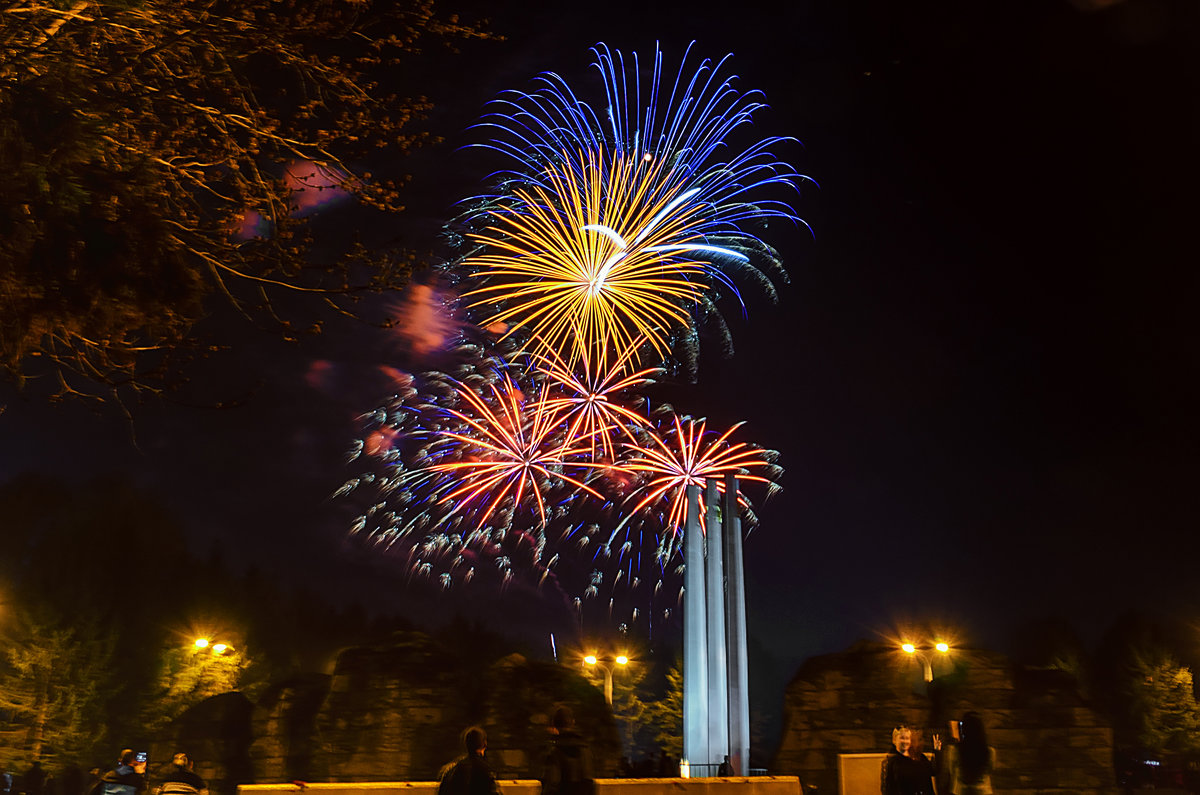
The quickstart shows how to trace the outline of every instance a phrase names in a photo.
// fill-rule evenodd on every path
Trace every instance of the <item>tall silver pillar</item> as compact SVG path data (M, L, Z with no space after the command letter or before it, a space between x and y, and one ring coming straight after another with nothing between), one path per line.
M705 563L708 630L708 708L709 744L708 763L720 763L729 752L729 684L726 657L725 586L724 577L721 507L717 479L711 478L706 481L705 495L706 511Z
M725 489L723 514L726 575L726 602L729 698L729 743L731 760L735 774L744 776L749 774L750 726L748 696L748 671L747 632L742 537L738 499L738 481L734 473L727 473L724 482Z
M708 682L707 661L708 629L706 625L704 539L700 521L700 488L689 484L686 488L687 513L684 534L684 626L683 761L693 764L709 763Z

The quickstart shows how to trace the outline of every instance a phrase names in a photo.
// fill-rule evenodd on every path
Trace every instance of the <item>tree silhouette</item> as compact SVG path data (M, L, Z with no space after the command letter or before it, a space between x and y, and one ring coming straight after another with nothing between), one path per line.
M48 765L78 761L92 752L102 737L102 708L116 690L111 666L114 649L113 636L88 617L60 617L36 608L20 607L7 617L0 656L0 745L8 758L25 758Z
M683 677L681 668L677 663L666 672L666 688L661 697L655 700L646 702L646 714L654 730L654 739L660 747L676 758L680 758L682 754L683 698Z
M193 327L213 310L209 299L222 296L248 317L261 321L291 338L298 330L277 308L280 293L308 295L347 309L336 297L397 282L407 269L406 260L356 251L331 263L314 263L301 216L334 196L353 195L368 206L391 212L401 209L399 182L358 172L354 164L379 147L398 155L425 138L409 124L431 107L425 98L402 99L383 88L384 77L409 70L422 43L478 35L478 29L434 14L431 0L405 0L392 4L335 0L212 2L208 0L77 0L72 3L19 0L0 6L0 167L7 177L0 204L0 362L19 383L34 375L54 375L60 394L120 396L130 391L167 389L180 359L207 351Z
M1155 753L1182 753L1194 751L1198 746L1196 735L1200 725L1200 712L1197 708L1190 669L1182 665L1169 653L1139 652L1136 656L1126 691L1137 730L1138 744L1145 750Z

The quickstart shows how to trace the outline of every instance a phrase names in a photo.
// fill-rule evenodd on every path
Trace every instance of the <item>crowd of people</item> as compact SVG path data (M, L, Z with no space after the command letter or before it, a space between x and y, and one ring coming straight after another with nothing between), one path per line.
M991 774L995 766L995 750L988 745L984 724L979 713L967 712L962 719L949 722L949 738L945 743L940 735L932 734L933 760L925 754L922 730L899 725L892 731L892 746L881 764L880 789L882 795L992 795Z
M880 766L880 795L992 795L991 773L995 765L995 750L988 745L982 717L970 711L960 720L950 722L947 742L939 734L932 734L932 761L925 753L922 730L898 725L892 732L892 746ZM147 775L148 754L123 749L114 768L102 774L93 769L91 783L55 786L37 762L20 778L8 770L0 774L0 795L146 795L152 790ZM543 795L595 795L592 754L581 734L576 730L574 716L569 707L559 707L553 716L547 748L539 769ZM471 726L461 734L463 754L444 766L439 773L438 795L499 795L500 789L486 758L487 736L483 727ZM170 767L153 786L153 795L209 795L206 782L194 772L192 760L183 752L174 754ZM622 758L622 772L627 776L677 776L677 764L663 751L656 765L640 770Z
M49 775L36 760L25 773L19 776L8 770L0 772L0 795L145 795L152 791L153 795L208 795L207 783L193 771L193 761L184 753L176 753L168 767L154 783L153 789L147 774L148 756L145 752L137 753L130 749L122 749L113 768L105 772L98 768L93 768L86 777L78 767L68 767L58 779Z

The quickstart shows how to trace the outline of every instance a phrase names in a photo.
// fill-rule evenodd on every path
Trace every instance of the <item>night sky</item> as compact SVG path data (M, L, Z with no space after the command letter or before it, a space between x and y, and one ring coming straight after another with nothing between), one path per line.
M401 166L413 173L405 218L386 222L345 207L317 220L318 232L366 224L368 238L432 248L439 226L486 175L478 154L459 147L480 138L466 129L490 97L550 69L587 86L590 44L647 52L660 40L672 66L692 39L705 57L732 53L741 88L762 88L771 107L756 117L756 133L800 139L780 154L821 185L804 188L793 204L815 233L780 225L762 236L778 247L793 278L776 306L747 289L748 320L728 311L737 355L722 361L708 345L697 386L669 391L677 410L727 423L746 418L743 437L782 451L784 492L760 508L762 522L745 549L752 633L790 672L802 658L893 633L904 621L930 622L969 644L1003 648L1013 628L1036 617L1062 616L1090 641L1130 608L1190 617L1195 609L1197 398L1195 191L1200 182L1200 6L1189 0L1126 0L1092 11L1084 1L908 2L832 1L787 4L646 2L486 11L506 41L470 42L459 56L431 55L439 67L420 88L439 105L426 125L448 139ZM327 335L289 347L222 317L246 347L201 366L195 381L213 393L245 399L241 408L217 410L156 403L136 407L133 428L118 415L0 393L0 479L38 470L76 480L107 472L122 472L176 510L202 555L215 541L234 559L312 580L391 610L411 605L396 576L344 549L348 509L326 499L347 476L343 463L357 413L372 407L382 388L374 373L399 355L395 338L363 326L334 324Z

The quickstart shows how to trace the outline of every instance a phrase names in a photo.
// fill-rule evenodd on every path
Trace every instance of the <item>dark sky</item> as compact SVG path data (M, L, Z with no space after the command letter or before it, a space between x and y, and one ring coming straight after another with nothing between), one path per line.
M1194 329L1197 272L1193 241L1200 170L1200 6L1189 0L1127 0L1093 12L1063 0L899 3L857 0L786 4L648 2L536 5L519 10L488 4L493 26L507 41L470 43L461 56L440 57L425 90L439 106L429 123L449 140L415 159L407 218L378 235L421 245L483 177L464 131L490 97L545 70L585 77L592 43L647 52L658 39L674 64L692 38L703 55L732 53L742 87L764 89L771 108L756 118L759 135L792 135L804 143L782 153L821 187L805 189L794 204L816 233L781 228L774 238L793 277L776 307L750 294L749 320L732 320L737 355L728 362L706 355L697 387L672 394L677 409L727 422L746 419L745 437L783 452L785 492L761 508L762 523L746 547L752 632L786 663L890 632L903 620L933 622L967 643L1002 647L1012 627L1037 616L1064 615L1090 640L1128 608L1190 613L1196 577L1197 336ZM139 406L134 432L118 417L0 394L0 480L31 469L80 479L104 471L124 472L177 509L202 551L215 539L240 559L289 570L386 604L406 603L395 580L367 576L341 553L346 512L325 499L346 477L342 462L356 415L375 399L374 368L396 354L395 340L360 327L335 327L327 337L290 348L246 331L247 351L209 364L197 380L248 398L243 408L218 410ZM314 389L314 362L325 375Z

